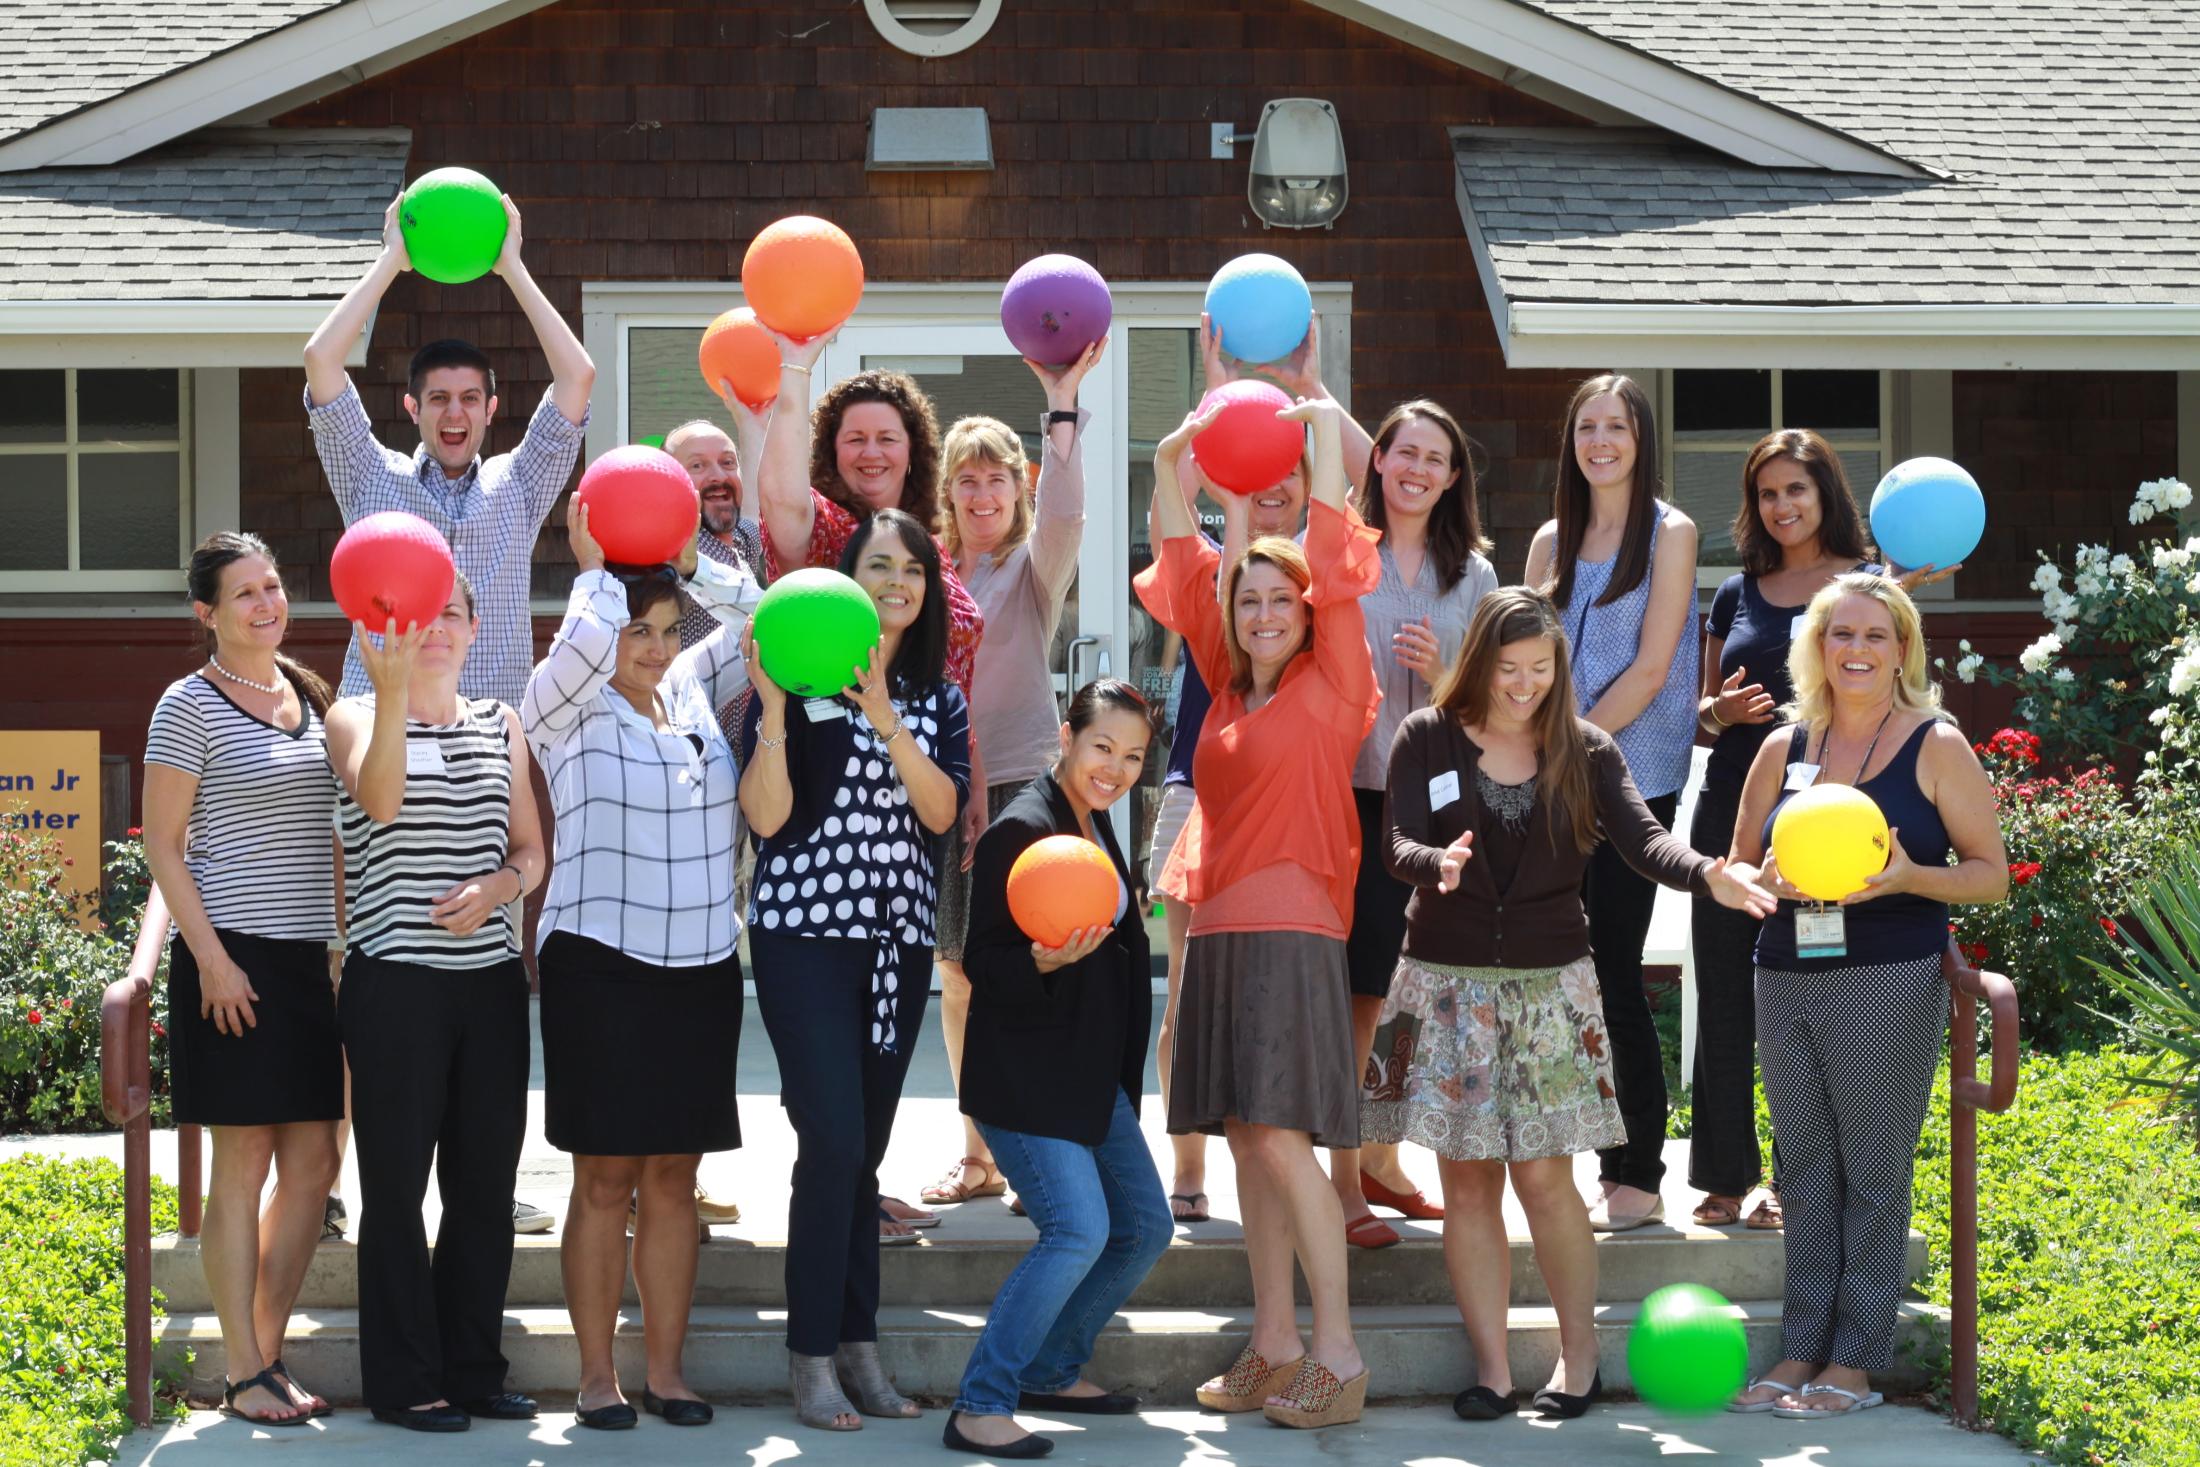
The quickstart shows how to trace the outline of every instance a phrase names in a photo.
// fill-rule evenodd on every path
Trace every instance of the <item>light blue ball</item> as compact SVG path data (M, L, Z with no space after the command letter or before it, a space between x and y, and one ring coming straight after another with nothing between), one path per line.
M1873 537L1886 562L1905 571L1931 567L1948 568L1966 560L1978 547L1985 527L1986 512L1983 494L1970 472L1950 460L1921 456L1897 464L1884 475L1873 493L1869 515Z
M1213 276L1205 296L1205 309L1226 353L1242 361L1255 364L1273 362L1289 355L1305 338L1313 316L1310 290L1300 273L1287 261L1269 254L1250 253L1230 261Z

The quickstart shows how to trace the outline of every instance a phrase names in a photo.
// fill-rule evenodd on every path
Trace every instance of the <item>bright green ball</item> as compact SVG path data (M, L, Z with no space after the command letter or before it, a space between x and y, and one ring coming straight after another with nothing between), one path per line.
M1725 1298L1707 1286L1679 1282L1656 1290L1644 1301L1628 1340L1628 1361L1636 1393L1647 1402L1673 1414L1696 1415L1720 1411L1745 1384L1748 1348L1743 1322Z
M445 284L464 284L487 274L495 265L509 228L499 188L482 174L466 168L448 167L425 173L405 191L399 207L400 228L413 268L427 278Z
M870 595L850 577L832 569L804 568L780 576L763 595L753 615L753 631L764 672L785 691L801 697L831 696L850 686L881 636L879 617Z

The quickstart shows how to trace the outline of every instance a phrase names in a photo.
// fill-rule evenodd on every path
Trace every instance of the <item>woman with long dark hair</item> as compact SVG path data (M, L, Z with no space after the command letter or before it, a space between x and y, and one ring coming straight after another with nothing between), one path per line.
M1462 650L1428 707L1403 720L1389 767L1389 869L1413 887L1403 954L1382 1010L1361 1111L1367 1137L1418 1142L1437 1153L1445 1203L1444 1257L1480 1376L1453 1404L1464 1419L1495 1419L1518 1410L1507 1350L1510 1276L1502 1201L1508 1174L1525 1212L1560 1329L1560 1363L1534 1403L1546 1415L1577 1417L1602 1394L1594 1318L1598 1259L1586 1211L1572 1180L1572 1155L1617 1142L1622 1135L1581 883L1594 851L1611 848L1646 878L1761 914L1775 903L1751 876L1691 850L1662 828L1640 797L1613 737L1575 713L1566 640L1556 607L1540 592L1514 586L1485 597Z
M292 1308L320 1237L323 1203L340 1165L335 1126L344 1116L342 1061L327 953L338 930L331 823L337 803L323 720L332 696L324 680L280 651L289 620L287 594L272 552L254 535L222 531L196 546L187 571L188 594L205 635L206 664L166 688L155 708L146 746L143 809L147 863L176 926L168 962L172 1100L177 1123L209 1126L214 1143L200 1254L223 1337L227 1410L260 1425L296 1425L328 1409L325 1401L296 1385L280 1359ZM277 1186L263 1211L260 1199L272 1165Z
M879 509L848 539L839 567L868 591L879 613L882 638L839 696L791 702L748 649L754 697L743 720L740 804L758 844L749 933L759 1009L778 1059L785 1105L799 1142L790 1205L786 1280L790 1373L798 1419L832 1431L860 1429L861 1414L909 1418L919 1408L893 1389L876 1350L879 1264L877 1179L929 990L937 889L936 842L956 821L970 784L967 704L944 670L949 632L942 563L929 529L902 510Z
M1697 530L1691 519L1661 498L1657 428L1650 398L1632 378L1606 373L1579 384L1564 420L1552 517L1532 537L1524 580L1552 597L1568 640L1573 692L1584 719L1612 735L1650 812L1670 830L1690 770L1699 648L1695 633ZM1607 844L1589 862L1585 889L1596 972L1610 1038L1625 1140L1600 1150L1601 1199L1592 1207L1591 1224L1599 1230L1622 1231L1660 1218L1667 1103L1661 1051L1643 985L1642 959L1655 897L1655 883L1636 872Z

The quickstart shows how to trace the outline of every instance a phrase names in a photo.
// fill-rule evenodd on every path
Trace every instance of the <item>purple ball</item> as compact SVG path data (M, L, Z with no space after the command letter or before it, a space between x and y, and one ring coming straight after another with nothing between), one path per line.
M1112 318L1112 300L1107 284L1093 267L1072 255L1048 254L1033 259L1014 272L1003 291L1000 316L1005 334L1023 356L1044 366L1061 367L1075 362L1089 346L1107 332Z

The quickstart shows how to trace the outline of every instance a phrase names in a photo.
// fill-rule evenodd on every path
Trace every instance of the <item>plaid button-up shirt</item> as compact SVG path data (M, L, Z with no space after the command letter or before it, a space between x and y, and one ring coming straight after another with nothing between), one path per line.
M460 674L461 698L493 698L517 707L534 663L529 599L532 550L537 534L572 472L586 431L587 414L578 425L567 420L547 390L514 451L475 461L459 478L449 480L421 443L408 457L378 442L354 385L347 380L345 391L325 406L314 406L308 389L305 403L318 454L347 526L368 515L397 509L430 522L449 542L456 565L472 584L481 629ZM346 651L341 695L364 695L371 687L355 641Z

